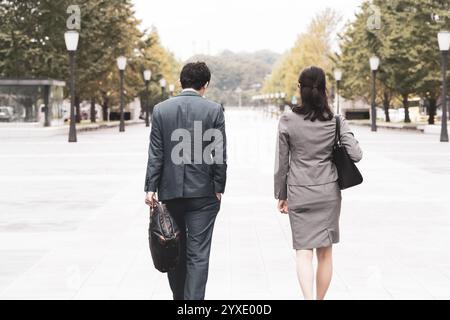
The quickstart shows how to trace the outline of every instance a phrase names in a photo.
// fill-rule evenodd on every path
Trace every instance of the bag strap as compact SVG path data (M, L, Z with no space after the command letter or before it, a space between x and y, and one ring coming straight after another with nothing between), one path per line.
M340 116L338 115L335 116L336 122L335 140L335 146L339 146L341 145L341 141L340 126L340 121L341 123Z

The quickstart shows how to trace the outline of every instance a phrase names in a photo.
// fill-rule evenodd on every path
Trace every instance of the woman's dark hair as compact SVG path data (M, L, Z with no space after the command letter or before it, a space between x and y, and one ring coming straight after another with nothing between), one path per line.
M206 84L210 82L211 78L211 73L209 69L206 64L207 63L201 62L197 62L195 63L189 63L184 66L181 73L180 78L181 85L183 89L193 88L191 89L199 90L205 86Z
M300 74L299 83L301 98L301 106L293 108L294 113L305 115L305 119L313 121L317 120L324 121L329 121L333 119L334 115L328 103L326 84L326 76L324 71L320 68L313 66L307 68Z

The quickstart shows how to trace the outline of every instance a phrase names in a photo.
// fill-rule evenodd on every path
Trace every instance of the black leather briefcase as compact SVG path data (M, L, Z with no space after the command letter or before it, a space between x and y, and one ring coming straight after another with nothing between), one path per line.
M149 245L154 265L156 269L163 273L167 273L175 268L178 262L180 254L180 231L169 211L164 204L157 203L155 207L150 209L149 241Z

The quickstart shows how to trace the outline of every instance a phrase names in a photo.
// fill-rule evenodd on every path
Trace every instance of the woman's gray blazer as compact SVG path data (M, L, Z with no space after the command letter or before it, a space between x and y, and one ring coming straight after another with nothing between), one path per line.
M282 116L279 123L278 141L275 174L275 199L286 200L288 186L313 186L322 185L338 181L337 170L332 161L332 153L336 127L336 123L334 120L324 122L317 120L313 122L309 120L305 120L304 116L290 111ZM357 140L356 140L345 119L341 116L341 140L352 160L359 162L362 158L362 151Z

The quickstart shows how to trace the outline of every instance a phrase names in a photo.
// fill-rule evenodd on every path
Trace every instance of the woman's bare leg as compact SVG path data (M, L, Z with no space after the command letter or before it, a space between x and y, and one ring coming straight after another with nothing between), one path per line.
M332 257L332 246L329 247L317 249L317 256L318 260L317 275L316 283L317 289L317 300L324 300L332 279L333 270Z
M314 276L313 261L313 250L297 250L296 253L297 273L299 281L305 300L314 300L313 290Z

